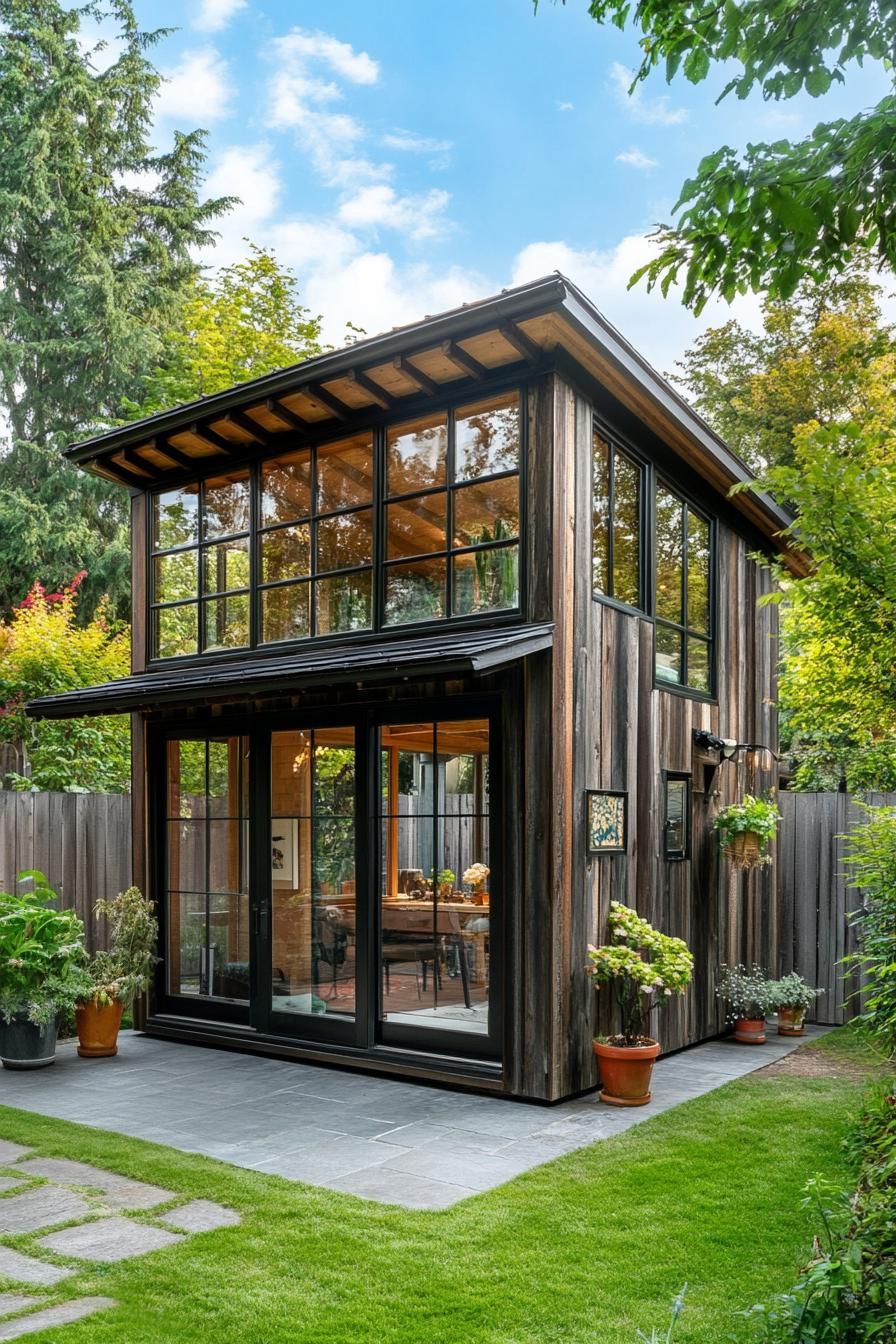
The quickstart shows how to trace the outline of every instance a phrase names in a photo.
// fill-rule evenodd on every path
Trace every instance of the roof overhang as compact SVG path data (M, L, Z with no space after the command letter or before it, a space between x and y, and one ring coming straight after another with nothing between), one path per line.
M484 631L437 630L414 638L368 641L340 647L310 647L286 656L267 656L199 666L172 668L135 675L112 682L34 699L25 706L31 718L63 719L151 710L172 705L182 709L212 703L239 703L266 695L279 696L342 684L373 685L399 680L486 674L552 647L552 624L544 623L502 627Z
M549 366L557 350L562 350L637 416L721 494L753 479L747 467L673 388L604 317L572 281L556 274L312 359L152 417L113 429L67 449L68 458L86 469L139 491L161 484L177 485L198 475L232 468L264 453L311 438L363 428L396 413L413 413L431 397L472 393L488 378L521 376ZM805 558L781 534L793 520L770 496L748 489L734 496L731 504L780 550L797 573L806 570Z

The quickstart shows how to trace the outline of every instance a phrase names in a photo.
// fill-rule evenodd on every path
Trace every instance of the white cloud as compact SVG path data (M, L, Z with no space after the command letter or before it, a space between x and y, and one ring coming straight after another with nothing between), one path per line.
M560 112L565 112L574 110L574 104L571 102L562 101L557 103L557 110Z
M216 245L204 251L201 260L207 265L227 265L247 254L246 237L258 244L263 244L262 228L271 225L279 204L282 191L281 169L268 144L261 142L256 144L228 147L214 157L205 186L206 197L236 196L240 203L212 225L219 235Z
M616 155L616 161L639 169L648 170L658 167L658 161L651 158L645 154L635 146Z
M448 192L433 189L422 195L398 195L390 185L377 184L364 187L341 203L338 210L338 220L352 228L367 229L390 228L415 241L437 236L445 231L444 211L450 199Z
M629 235L607 251L578 250L561 241L531 243L520 252L513 262L511 284L519 284L559 270L581 288L600 310L657 370L668 371L703 330L735 317L752 329L758 329L760 322L759 298L752 295L740 297L730 306L719 300L708 304L698 319L683 307L675 288L665 300L657 289L648 294L643 281L629 291L628 283L632 274L651 257L654 244L642 235Z
M665 95L647 99L639 82L629 94L635 72L618 62L614 62L611 67L610 78L620 103L626 110L631 120L644 124L668 126L680 124L688 120L689 114L686 108L672 108L670 97Z
M248 0L200 0L199 9L192 21L192 27L198 31L213 32L223 30L228 25L235 14L246 7Z
M453 142L449 140L426 137L407 130L397 130L383 136L381 142L384 147L403 152L439 154L449 152L453 147Z
M269 84L269 124L274 129L295 129L300 147L308 153L318 173L329 185L340 186L361 181L382 181L391 175L391 165L374 162L357 152L357 146L368 137L365 126L349 113L331 110L344 97L341 87L330 78L320 77L320 68L354 85L373 85L379 77L379 66L366 52L357 52L348 44L320 32L311 33L297 28L271 43L270 56L277 67Z
M213 46L185 51L177 66L162 71L164 82L156 98L156 119L184 120L206 126L227 116L234 93L227 62Z

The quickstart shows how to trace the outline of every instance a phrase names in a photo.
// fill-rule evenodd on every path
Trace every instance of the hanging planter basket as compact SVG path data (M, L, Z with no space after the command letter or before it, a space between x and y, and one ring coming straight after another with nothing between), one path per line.
M750 869L758 865L762 858L762 848L758 834L751 831L745 831L736 835L726 847L725 851L726 855L733 865L742 869Z

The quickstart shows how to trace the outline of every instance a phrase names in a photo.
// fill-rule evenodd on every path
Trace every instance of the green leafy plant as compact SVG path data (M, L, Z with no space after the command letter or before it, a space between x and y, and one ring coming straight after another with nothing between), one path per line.
M638 1344L670 1344L675 1330L676 1323L684 1308L684 1301L687 1285L686 1283L678 1293L673 1304L670 1323L663 1333L655 1326L649 1336L639 1329L636 1336Z
M727 1021L734 1022L740 1019L763 1020L772 1006L772 984L762 967L755 965L749 970L744 966L740 964L733 967L722 965L715 995L728 1005Z
M775 1010L788 1009L805 1011L812 1007L818 997L823 994L824 990L810 986L806 980L797 972L792 972L778 980L770 982L768 988L768 1007Z
M621 1036L612 1042L631 1047L646 1043L644 1029L650 1013L664 1004L674 995L684 993L690 983L693 970L693 958L683 940L658 932L632 909L618 902L611 902L609 924L612 943L599 947L588 947L589 963L585 969L597 987L603 984L611 986L621 1014L622 1026Z
M769 861L766 851L776 834L781 815L775 802L770 798L758 797L747 794L740 803L731 804L721 810L713 821L713 826L723 849L728 849L739 835L752 834L757 837L762 862Z
M89 971L93 992L88 996L100 1007L116 1002L128 1004L148 987L157 956L158 923L154 913L154 903L143 896L137 886L132 886L112 900L100 900L95 907L96 915L109 919L109 950L98 952L91 963Z
M859 950L842 959L844 967L862 974L864 1006L860 1019L890 1057L896 1052L896 867L896 808L860 805L866 814L867 821L848 835L846 841L846 863L851 875L851 885L860 889L864 897L862 907L852 917L860 938Z
M46 877L37 870L26 870L19 874L17 886L30 888L24 892L0 893L0 1020L24 1019L36 1025L47 1025L63 1013L71 1011L92 985L85 968L87 957L83 940L83 924L73 910L57 910L52 907L58 896L48 885Z

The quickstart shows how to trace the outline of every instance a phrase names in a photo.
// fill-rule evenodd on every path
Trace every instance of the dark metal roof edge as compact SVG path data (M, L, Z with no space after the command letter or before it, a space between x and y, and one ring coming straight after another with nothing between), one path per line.
M497 317L521 320L562 304L568 283L558 272L485 299L361 341L236 385L232 388L110 430L69 446L63 455L78 464L88 462L143 441L149 437L177 432L177 428L201 418L225 414L230 408L295 389L297 383L325 382L360 364L377 364L418 345L423 346L453 337L463 339L493 325Z
M705 450L738 482L752 482L755 478L747 465L707 423L703 418L604 316L578 287L567 280L567 299L563 306L570 317L588 337L600 343L622 372L635 381ZM780 531L789 528L794 520L793 516L765 492L754 490L752 494Z
M453 651L444 651L444 641L417 638L411 643L389 642L393 652L383 655L384 644L369 645L373 658L365 665L362 647L343 646L338 653L356 653L358 661L322 667L309 656L310 667L303 671L300 654L240 667L218 665L185 669L182 678L171 683L158 672L142 673L115 681L28 700L24 709L31 718L59 719L128 712L146 702L155 705L190 703L213 694L241 699L256 693L267 694L316 683L343 684L361 680L369 682L410 675L449 674L459 671L481 673L551 647L553 624L543 623L510 629L467 634L461 640L452 632ZM107 702L121 706L112 709Z

